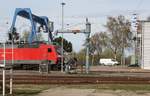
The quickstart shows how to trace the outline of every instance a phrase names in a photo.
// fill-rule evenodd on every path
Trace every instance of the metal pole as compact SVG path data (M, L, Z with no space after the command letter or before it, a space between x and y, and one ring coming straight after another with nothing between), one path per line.
M133 31L135 40L134 41L134 56L135 60L134 63L137 64L137 14L135 14L137 13L133 14L134 20L134 27L133 25L134 29Z
M87 44L86 55L86 72L88 75L89 71L89 48Z
M5 96L5 67L3 67L3 96Z
M64 64L63 66L64 61L64 57L63 46L64 46L63 43L63 33L62 33L62 37L61 44L62 48L61 46L61 54L62 52L61 56L62 54L61 63L61 72L65 71L63 70ZM63 2L61 3L62 7L62 32L64 30L64 7L65 3Z
M87 46L86 51L86 72L88 75L89 71L89 38L91 31L91 24L89 23L87 17L86 19L86 33L84 33L88 36L86 38L87 42L86 48Z
M12 63L10 71L10 93L12 96L13 90L12 91L13 87L13 78L12 80L13 76L13 70L14 58L14 53L13 49L14 45L13 44L13 40L12 42Z
M138 45L138 41L137 28L138 30L137 26L138 28L137 23L137 14L135 14L136 18L136 23L135 28L136 26L135 33L135 38L136 36L135 43L135 64L138 64L138 49L137 51L138 48L137 43Z
M5 96L5 64L6 66L5 57L6 53L5 52L5 42L3 46L4 46L4 52L3 57L4 55L4 62L3 60L4 65L3 70L3 93L2 91L3 95L4 96Z

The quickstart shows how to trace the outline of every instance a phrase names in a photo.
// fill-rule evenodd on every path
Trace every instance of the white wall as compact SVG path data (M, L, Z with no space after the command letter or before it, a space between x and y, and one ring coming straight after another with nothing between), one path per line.
M142 61L141 68L146 69L150 69L150 22L142 22Z

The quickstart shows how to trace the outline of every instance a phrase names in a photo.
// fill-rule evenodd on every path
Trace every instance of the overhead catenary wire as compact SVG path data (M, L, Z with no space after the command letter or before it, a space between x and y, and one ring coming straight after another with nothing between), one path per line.
M139 0L139 1L136 7L135 6L135 10L140 8L144 0Z

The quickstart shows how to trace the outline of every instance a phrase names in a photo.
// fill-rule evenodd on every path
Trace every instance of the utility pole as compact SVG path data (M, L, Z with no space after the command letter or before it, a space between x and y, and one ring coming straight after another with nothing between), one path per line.
M63 66L64 62L64 54L63 49L64 51L63 46L64 46L63 43L64 39L63 41L63 34L62 32L62 37L61 44L62 48L61 46L61 57L62 55L61 60L61 72L65 71L63 70L64 64ZM64 7L65 3L63 2L61 3L62 9L62 27L61 29L63 32L64 28Z
M89 71L89 42L90 40L89 39L91 31L91 24L89 23L87 17L86 19L86 39L87 43L86 48L86 72L88 75Z
M12 44L11 48L12 46L11 50L12 58L11 56L12 60L10 67L10 71L9 69L10 73L10 83L9 88L10 86L9 94L12 95L13 91L13 71L14 57L14 50L13 52L14 46L14 40L11 40L11 46ZM10 23L6 22L7 25ZM8 53L10 52L6 52L4 53ZM9 33L9 30L8 31ZM12 35L12 37L13 37L13 36Z
M12 88L13 90L13 70L14 58L14 53L13 48L14 50L14 46L13 39L11 43L12 43L12 62L10 72L10 94L11 96L13 92Z
M6 60L6 52L5 48L6 50L5 44L4 42L3 46L4 46L3 52L4 50L3 55L4 59L3 62L4 63L3 68L3 93L2 91L3 96L5 96L5 82L6 84L5 79L6 81L5 76L6 75L5 72Z
M134 41L134 52L135 60L135 64L138 64L138 59L137 56L138 58L137 49L137 39L138 41L137 30L138 25L137 22L138 24L137 19L137 14L133 14L133 27Z

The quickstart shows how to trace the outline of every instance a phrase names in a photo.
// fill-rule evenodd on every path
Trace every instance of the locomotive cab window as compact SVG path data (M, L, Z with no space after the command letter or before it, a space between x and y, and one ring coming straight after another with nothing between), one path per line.
M52 52L52 49L50 48L48 48L48 52Z

